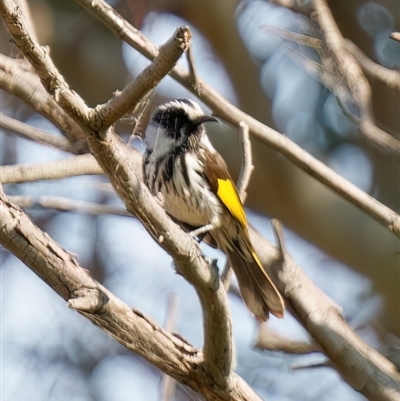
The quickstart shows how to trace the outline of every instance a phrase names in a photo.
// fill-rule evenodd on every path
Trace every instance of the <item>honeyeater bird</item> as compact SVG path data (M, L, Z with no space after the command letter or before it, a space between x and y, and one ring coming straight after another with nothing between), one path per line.
M222 157L213 147L206 133L204 123L218 121L215 117L204 113L199 104L191 100L179 99L158 106L152 113L144 138L146 149L143 160L144 181L154 196L159 194L166 212L174 219L190 227L195 232L204 228L212 237L222 251L226 253L237 278L241 294L248 309L261 321L267 320L270 312L279 318L283 317L284 305L282 298L271 280L263 268L250 240L246 215L235 185L230 176L226 165Z

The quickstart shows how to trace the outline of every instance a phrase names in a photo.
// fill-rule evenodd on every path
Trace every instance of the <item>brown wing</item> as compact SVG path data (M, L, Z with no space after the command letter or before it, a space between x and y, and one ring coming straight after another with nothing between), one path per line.
M207 160L205 160L205 174L206 178L210 183L212 190L225 206L231 214L243 227L247 227L247 220L242 203L235 185L230 176L226 165L222 157L218 153L212 154L206 153Z
M218 179L231 179L229 174L228 169L224 160L219 153L213 153L206 151L203 158L202 162L204 163L204 173L205 177L209 183L213 192L217 195L218 189Z

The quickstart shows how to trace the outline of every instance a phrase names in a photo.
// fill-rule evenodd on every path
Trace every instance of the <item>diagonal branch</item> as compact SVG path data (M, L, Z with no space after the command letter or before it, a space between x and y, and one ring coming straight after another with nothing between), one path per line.
M130 350L142 356L155 366L181 383L189 386L206 398L221 401L227 401L224 387L216 386L214 378L205 368L203 353L162 328L155 322L138 311L130 308L104 287L94 280L77 262L75 256L66 251L30 221L23 211L11 203L0 189L0 243L13 253L29 267L64 299L68 301L68 305L79 312L108 333L121 344ZM230 376L230 401L261 401L240 377L233 373Z
M151 65L140 73L136 79L128 85L120 92L116 93L106 104L96 107L91 117L92 119L91 126L98 131L105 130L127 113L148 93L166 76L173 67L184 52L188 49L191 38L191 34L188 27L181 27L176 30L174 34L164 45L159 48L158 54Z
M69 88L65 80L56 68L48 53L47 49L39 45L30 34L25 23L20 8L11 0L2 0L0 3L0 13L6 26L13 37L15 44L30 63L39 77L44 87L48 92L65 111L77 121L84 122L88 122L88 108L81 97Z
M289 54L293 59L301 64L305 70L315 77L328 89L334 93L344 114L357 125L364 138L369 140L368 144L373 146L379 151L398 159L400 155L400 141L377 126L372 115L372 95L370 86L360 67L374 77L380 79L398 92L400 91L400 77L398 72L388 69L373 62L353 43L343 38L328 8L324 7L320 9L324 2L318 2L316 6L320 8L319 21L325 33L323 40L273 27L267 26L267 29L282 38L315 49L321 60L321 64L312 61L302 54L295 51L289 47ZM357 112L352 112L347 105L349 96L357 108ZM356 64L356 59L360 65Z
M400 72L395 70L390 69L379 64L370 59L355 43L350 40L345 40L345 44L346 48L357 60L360 64L363 69L369 76L373 78L378 79L383 82L389 87L395 90L400 95Z
M390 38L396 41L400 42L400 32L393 32L390 34Z
M400 238L400 216L392 210L384 205L355 186L308 153L289 139L278 132L266 126L237 108L224 99L221 95L199 78L193 87L190 72L179 66L175 66L169 74L185 87L196 95L213 110L214 114L237 127L241 121L247 124L251 133L284 156L291 162L310 175L365 212ZM75 0L93 14L123 40L152 61L159 54L155 45L125 20L111 7L101 0Z
M73 143L69 140L63 137L47 133L29 125L21 122L13 118L0 113L0 127L13 132L18 136L32 141L50 146L66 152L72 153L76 154L81 153L82 144L78 143Z
M81 129L73 119L69 117L50 95L46 92L42 85L38 76L31 71L26 70L21 60L11 58L2 54L0 58L0 88L22 99L40 114L44 116L59 128L62 133L73 142L82 139L84 135Z
M353 118L357 123L362 134L373 144L388 154L395 156L396 160L399 160L400 152L400 141L387 133L376 126L373 116L372 109L371 88L359 65L346 47L346 43L333 17L326 0L313 0L312 2L316 15L316 19L325 36L324 43L332 56L339 71L344 80L346 80L346 85L351 94L351 96L359 110L359 117L354 115Z
M259 349L273 351L280 351L293 354L308 354L312 353L321 352L321 348L316 344L305 342L290 340L275 333L268 328L266 324L261 324L258 332L255 347Z
M319 290L296 264L290 255L286 253L282 230L279 223L275 222L273 226L278 240L278 249L263 239L254 229L250 230L251 238L256 250L268 272L285 298L288 307L312 336L332 362L340 374L353 388L366 396L368 400L387 401L396 401L400 395L400 375L395 366L357 336L344 319L338 307L324 294Z
M134 217L123 208L81 200L77 200L69 198L56 196L41 196L37 197L29 196L9 196L9 200L23 209L40 207L38 208L49 208L58 210L75 212L97 216L100 215L108 214L127 217ZM166 329L170 331L167 327Z
M90 110L76 93L70 90L64 79L58 72L48 54L35 42L26 29L18 9L11 0L5 0L0 3L0 14L15 39L15 43L31 64L40 77L45 88L68 114L75 119L86 132L90 149L120 197L124 202L127 210L137 217L156 241L173 257L176 270L186 278L195 288L199 296L204 311L204 366L218 386L224 388L232 386L231 379L232 345L231 339L232 333L225 291L219 284L218 274L212 264L203 258L198 244L169 219L162 208L154 199L136 173L134 168L129 162L129 152L125 144L113 134L112 128L105 130L110 121L105 126L99 122L97 111ZM151 66L141 73L142 78L137 85L142 88L142 97L157 84L171 69L188 46L190 41L190 31L185 26L176 30L170 41L162 48ZM129 87L128 93L139 93L132 83ZM143 86L145 77L149 82Z

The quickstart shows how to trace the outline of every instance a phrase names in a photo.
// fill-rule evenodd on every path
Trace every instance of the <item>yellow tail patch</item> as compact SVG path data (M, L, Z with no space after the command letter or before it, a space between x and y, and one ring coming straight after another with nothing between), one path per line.
M236 188L233 182L228 178L226 179L218 179L218 188L217 195L233 216L240 222L242 226L247 227L247 221L243 206Z

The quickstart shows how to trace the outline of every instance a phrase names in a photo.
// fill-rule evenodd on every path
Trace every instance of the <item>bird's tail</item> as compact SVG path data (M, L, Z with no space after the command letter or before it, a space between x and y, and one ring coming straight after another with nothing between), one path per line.
M284 303L280 294L268 275L265 271L256 253L247 239L234 241L234 246L226 251L232 267L236 275L241 293L244 301L247 307L255 316L259 321L266 321L269 316L269 312L279 318L283 318L284 312Z

